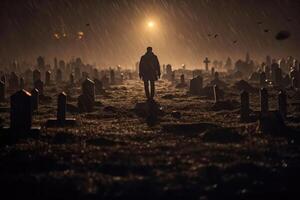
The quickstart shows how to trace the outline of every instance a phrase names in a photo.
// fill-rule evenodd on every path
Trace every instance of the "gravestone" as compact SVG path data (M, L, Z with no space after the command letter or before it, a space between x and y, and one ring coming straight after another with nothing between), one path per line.
M10 100L11 104L10 113L10 128L13 130L17 130L16 134L24 134L23 130L24 131L28 131L31 129L32 123L31 99L31 94L28 92L24 90L20 90L11 96Z
M274 76L275 80L274 81L276 85L280 86L282 83L282 70L280 68L276 68L274 72L276 74Z
M214 98L214 102L217 103L219 102L221 96L219 87L216 85L213 86Z
M5 100L5 83L2 81L0 81L0 102L4 102Z
M44 96L44 83L40 80L36 80L38 81L34 82L34 88L35 88L39 91L39 95L42 96Z
M166 67L166 74L167 80L171 81L169 80L171 80L172 72L172 66L169 64L167 64Z
M24 89L25 87L25 82L23 77L21 77L19 82L20 84L20 89Z
M46 71L45 76L45 83L48 87L51 83L51 71Z
M6 83L6 79L5 75L2 75L0 81L3 81L1 82Z
M76 80L78 80L76 81L80 80L81 73L80 68L80 66L76 66L74 71L75 79Z
M37 80L41 80L41 72L39 70L35 69L33 72L33 82L34 84Z
M215 74L215 68L213 66L211 69L211 75L214 76Z
M25 72L24 77L26 83L31 84L32 84L33 77L33 73L31 69L27 69Z
M286 118L287 114L287 96L285 91L283 90L281 90L278 95L278 110L281 115L283 118L284 119Z
M247 121L249 118L250 110L249 97L249 93L246 91L242 91L240 96L241 100L240 115L240 120L243 122Z
M18 91L20 87L19 82L19 78L13 71L10 75L8 82L9 84L9 89L13 91L13 92Z
M261 114L265 114L268 113L269 109L268 100L268 92L266 88L261 88L260 93L260 100Z
M37 90L36 88L32 90L31 93L31 104L32 112L34 111L38 111L39 99L39 93L38 88Z
M74 83L74 76L71 72L69 80L71 85L74 85L75 81Z
M115 84L115 73L113 69L111 69L110 72L110 84Z
M53 127L68 126L72 126L76 125L76 120L72 118L66 118L67 102L67 96L65 92L63 92L59 94L57 100L57 118L55 119L51 119L47 120L47 121L45 125L47 127Z
M203 80L202 76L198 75L197 77L193 78L190 82L190 93L193 95L200 95L201 93L201 92L203 85Z
M180 83L175 87L178 88L182 88L187 87L187 85L185 81L185 77L183 73L180 77Z
M62 77L62 70L60 69L59 68L56 72L56 81L57 83L61 83L63 78Z
M208 65L209 65L210 62L207 57L206 57L204 61L202 62L205 63L205 70L208 71L209 69Z
M104 91L102 82L98 79L94 79L95 87L95 93L98 95L103 93Z
M261 72L260 75L260 79L259 77L260 81L260 85L261 87L265 87L266 85L266 78L267 80L266 73L265 72Z
M109 79L106 74L104 74L101 80L104 88L110 87L109 86Z
M82 84L82 93L78 98L78 109L82 112L92 112L94 107L95 101L95 84L92 80L88 79L86 79Z

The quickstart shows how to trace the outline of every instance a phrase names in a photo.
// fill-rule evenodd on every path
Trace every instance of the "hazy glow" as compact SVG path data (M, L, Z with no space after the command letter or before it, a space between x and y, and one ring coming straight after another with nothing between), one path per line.
M155 24L155 22L153 21L148 21L147 25L148 25L149 28L154 28Z

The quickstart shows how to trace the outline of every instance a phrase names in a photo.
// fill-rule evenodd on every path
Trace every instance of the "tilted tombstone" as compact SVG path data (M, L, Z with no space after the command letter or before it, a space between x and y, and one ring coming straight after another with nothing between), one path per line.
M278 110L284 119L286 118L287 114L287 96L285 91L283 90L281 90L278 95Z
M90 79L86 79L82 84L82 93L78 98L78 107L81 112L92 112L94 107L95 101L95 83L91 80Z
M40 71L36 69L36 70L33 71L33 82L34 84L37 80L41 80L41 72Z
M261 88L260 93L260 101L261 113L263 114L267 114L269 110L268 99L268 92L266 88Z
M10 128L13 130L18 130L17 134L24 134L23 130L24 131L28 131L31 129L32 123L31 99L31 94L28 92L24 90L20 90L11 96L10 103L11 101L10 116Z
M39 99L39 92L36 88L32 90L31 93L31 104L32 112L34 111L38 111Z
M45 76L45 85L49 86L51 83L51 71L47 70L49 71L46 71Z
M249 98L249 94L246 90L242 91L240 96L241 100L240 115L240 120L243 122L247 121L249 119L250 109Z
M13 92L18 91L20 86L19 83L19 78L13 71L10 75L8 82L9 84L9 89L13 91Z
M36 80L38 81L34 82L34 88L35 88L39 91L39 95L42 96L44 96L44 83L40 80Z
M196 78L191 79L190 84L190 93L193 95L200 95L201 93L201 92L203 85L203 80L202 76L198 75L200 76L194 77Z
M5 83L1 81L0 82L0 102L4 102L5 100Z

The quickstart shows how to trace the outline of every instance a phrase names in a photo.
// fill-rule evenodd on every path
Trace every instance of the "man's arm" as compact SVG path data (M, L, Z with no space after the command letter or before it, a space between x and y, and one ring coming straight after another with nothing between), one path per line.
M155 58L156 62L156 68L158 77L160 78L161 75L160 64L158 59L157 56L155 56L156 60Z
M142 74L143 66L144 65L143 62L143 57L141 57L139 64L139 74L140 80L142 78Z

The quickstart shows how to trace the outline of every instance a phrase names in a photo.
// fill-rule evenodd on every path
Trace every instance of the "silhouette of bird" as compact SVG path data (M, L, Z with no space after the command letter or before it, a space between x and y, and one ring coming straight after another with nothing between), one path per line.
M284 30L283 31L279 31L276 35L276 37L275 35L276 40L284 40L288 39L291 35L292 34L288 31Z
M237 40L234 40L233 43L236 44L237 42Z
M218 34L216 34L215 33L214 38L217 38L218 36Z
M90 26L89 22L88 24L87 22L86 26Z
M269 29L264 29L264 32L267 33L269 32Z

